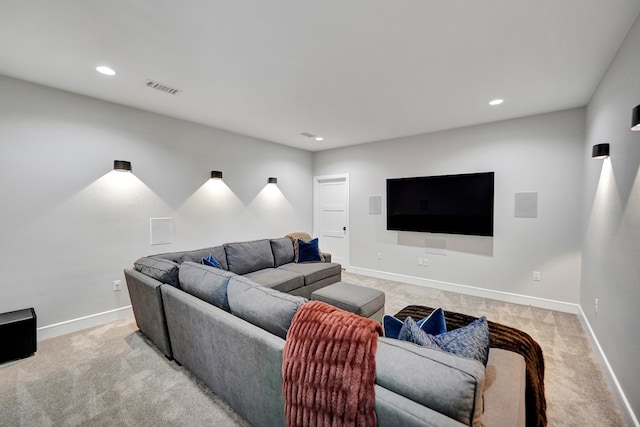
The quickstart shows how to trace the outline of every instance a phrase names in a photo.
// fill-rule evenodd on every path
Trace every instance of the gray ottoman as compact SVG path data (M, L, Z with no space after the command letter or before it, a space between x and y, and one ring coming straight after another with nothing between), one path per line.
M322 301L349 312L381 322L384 314L385 293L381 291L345 282L338 282L315 291L311 295L311 300L315 300Z

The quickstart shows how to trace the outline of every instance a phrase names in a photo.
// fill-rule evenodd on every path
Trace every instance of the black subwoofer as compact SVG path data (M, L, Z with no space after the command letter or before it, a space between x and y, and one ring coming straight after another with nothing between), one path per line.
M36 352L37 348L36 327L36 313L32 307L27 309L19 310L0 314L0 363L27 357Z

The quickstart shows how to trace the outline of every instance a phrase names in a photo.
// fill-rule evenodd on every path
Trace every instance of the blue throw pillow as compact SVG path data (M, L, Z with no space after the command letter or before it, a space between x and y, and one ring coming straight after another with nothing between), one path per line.
M221 269L221 266L217 259L211 254L206 258L202 258L201 264Z
M437 308L428 316L416 322L420 329L426 333L432 335L438 335L446 332L446 322L442 308ZM383 315L383 322L384 336L387 337L397 339L404 324L402 321L390 315Z
M321 261L321 259L318 244L318 238L314 238L308 242L298 239L298 245L299 249L298 254L298 258L297 262Z
M483 316L466 326L434 336L424 332L411 317L407 318L399 334L398 339L407 341L427 347L438 349L460 356L477 360L481 362L486 366L488 358L489 348L490 343L488 323L485 316Z

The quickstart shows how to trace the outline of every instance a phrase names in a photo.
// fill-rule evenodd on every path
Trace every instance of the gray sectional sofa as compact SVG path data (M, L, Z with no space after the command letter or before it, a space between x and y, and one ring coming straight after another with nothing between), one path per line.
M161 289L162 284L172 286L211 302L206 294L210 292L207 283L181 284L179 277L180 265L200 264L202 259L212 255L220 264L221 270L230 276L241 275L264 287L309 299L313 291L340 281L342 268L338 263L331 263L331 254L322 254L326 262L296 263L293 241L285 237L281 238L229 243L213 247L194 250L159 254L143 257L134 262L134 268L126 268L124 272L135 318L139 328L168 358L172 358L173 354L169 337Z
M137 324L142 332L169 358L173 358L193 373L253 426L285 426L282 386L282 357L287 331L295 313L314 290L340 281L341 266L330 262L294 263L293 245L288 238L235 243L194 251L165 254L142 258L124 271ZM525 368L522 356L499 349L491 349L487 366L479 362L406 342L380 337L376 356L376 413L379 426L523 426L525 418ZM211 254L220 262L221 269L200 265L199 261Z

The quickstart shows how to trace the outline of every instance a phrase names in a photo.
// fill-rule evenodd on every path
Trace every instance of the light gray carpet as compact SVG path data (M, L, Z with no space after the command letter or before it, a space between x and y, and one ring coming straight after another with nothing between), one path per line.
M133 318L114 322L106 325L40 342L35 356L0 367L0 426L22 427L65 426L248 426L245 422L222 401L187 371L165 357L138 331Z
M205 425L228 426L247 426L245 422L191 374L166 358L139 332L131 318L41 342L35 356L0 366L0 426L194 426ZM474 297L352 274L344 273L343 280L383 290L387 296L386 312L393 314L410 304L426 305L476 316L485 315L491 320L524 330L539 342L544 352L546 367L546 393L550 426L625 426L624 420L600 369L578 318L574 315Z

